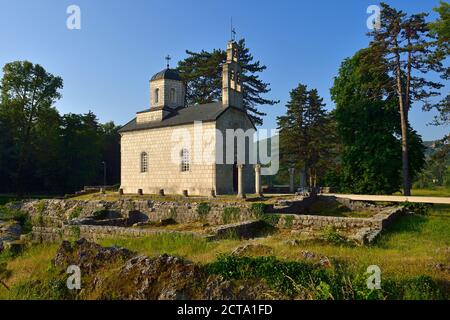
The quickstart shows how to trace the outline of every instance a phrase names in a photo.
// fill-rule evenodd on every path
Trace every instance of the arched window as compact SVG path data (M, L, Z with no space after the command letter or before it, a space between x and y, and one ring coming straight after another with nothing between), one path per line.
M158 103L159 101L159 89L157 89L159 88L155 89L154 93L155 95L154 99L155 103Z
M148 156L146 152L142 152L141 155L140 159L140 163L141 173L149 172L148 171Z
M171 103L175 103L176 101L176 93L175 88L171 88L170 91L170 101Z
M180 154L181 158L181 170L182 172L186 172L190 171L190 162L189 153L188 149L184 149L186 148L182 149Z

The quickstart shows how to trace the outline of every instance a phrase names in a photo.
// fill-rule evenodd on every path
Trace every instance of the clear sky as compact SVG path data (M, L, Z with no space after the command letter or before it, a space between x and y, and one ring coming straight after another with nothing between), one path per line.
M84 113L91 110L104 122L112 120L121 125L132 119L136 112L147 108L149 104L149 80L152 75L165 67L164 57L169 54L173 57L172 65L184 58L186 49L193 50L224 48L230 36L230 19L232 15L238 38L245 37L248 46L255 57L268 67L262 76L263 80L271 83L272 90L266 97L282 101L278 105L261 107L267 114L263 128L276 128L276 117L284 113L290 90L300 82L317 89L324 98L328 109L333 109L329 91L342 60L368 44L366 21L369 16L366 12L368 6L379 3L372 0L319 1L210 0L170 1L136 0L125 1L117 0L16 0L12 1L0 0L0 65L16 60L28 60L42 65L50 72L64 79L63 98L55 105L61 113ZM425 140L437 139L450 131L448 127L427 126L434 114L422 112L420 106L415 105L409 119ZM386 2L409 13L429 11L438 4L438 0L398 0ZM81 8L81 30L70 30L66 28L67 7L73 4ZM448 93L450 85L442 91Z

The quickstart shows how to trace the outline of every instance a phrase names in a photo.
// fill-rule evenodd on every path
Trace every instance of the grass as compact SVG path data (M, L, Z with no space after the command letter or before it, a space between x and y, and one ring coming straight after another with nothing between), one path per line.
M436 187L432 189L412 189L412 195L415 196L424 196L443 197L450 197L450 188L448 187Z
M328 256L331 260L335 259L344 263L352 272L359 273L371 265L378 265L382 272L382 287L384 279L394 279L405 280L424 275L429 276L450 292L450 273L435 268L436 264L450 265L450 205L434 205L427 215L414 215L403 217L394 223L389 230L373 245L369 247L353 247L336 244L330 242L309 240L299 235L295 236L286 230L282 230L270 236L253 240L254 243L259 243L270 246L273 250L273 255L281 261L304 261L301 251L309 251ZM207 264L215 262L220 255L229 253L238 246L249 241L232 239L210 242L204 239L193 235L173 234L160 234L141 238L104 239L98 242L102 245L109 246L114 245L121 246L145 255L154 256L165 253L182 257L201 264ZM0 285L0 299L18 298L14 289L32 279L41 279L49 276L46 272L57 249L57 244L42 245L33 245L15 258L4 254L0 255L0 263L5 260L8 264L7 268L12 271L11 276L5 282L13 289L10 293ZM293 246L286 243L286 239L299 239L298 245Z
M127 248L133 251L149 256L156 256L165 253L185 258L195 262L206 263L213 261L217 255L230 252L234 248L242 242L239 240L223 240L219 242L210 242L203 238L192 235L178 234L158 234L138 239L134 238L111 239L107 239L99 241L100 245L109 246L114 245Z
M30 247L18 256L12 257L6 252L0 254L0 262L5 261L7 262L7 269L12 271L10 276L5 281L12 290L9 292L2 286L0 286L0 300L9 299L16 299L14 288L19 286L32 280L40 280L45 279L48 275L47 271L56 253L58 246L57 244L43 244Z

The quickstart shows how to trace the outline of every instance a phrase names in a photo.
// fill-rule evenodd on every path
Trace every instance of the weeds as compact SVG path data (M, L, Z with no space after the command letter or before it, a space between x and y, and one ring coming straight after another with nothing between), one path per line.
M228 224L238 220L240 212L240 209L237 207L225 207L222 216L223 224Z
M210 211L211 209L211 208L210 204L206 202L201 202L197 207L197 213L202 221L206 219L206 217Z

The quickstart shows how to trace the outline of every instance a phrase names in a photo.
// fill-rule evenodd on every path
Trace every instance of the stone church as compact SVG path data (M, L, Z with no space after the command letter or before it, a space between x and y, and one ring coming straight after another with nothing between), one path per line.
M255 126L243 107L243 98L237 44L230 40L227 45L227 58L223 66L222 79L222 101L199 105L187 106L185 102L185 84L176 70L167 68L155 74L150 81L150 105L148 109L137 113L135 118L121 128L121 189L124 194L156 194L160 193L171 194L205 195L236 194L243 197L248 193L260 192L260 166L239 161L234 143L231 147L224 141L227 129L255 130ZM186 136L195 136L195 125L201 123L203 132L213 132L208 139L188 140L182 144L173 141L174 133L182 132ZM217 159L231 153L235 161L213 161L208 163L195 161L195 154L202 153L206 148ZM254 143L249 142L245 144L245 154L248 154Z

